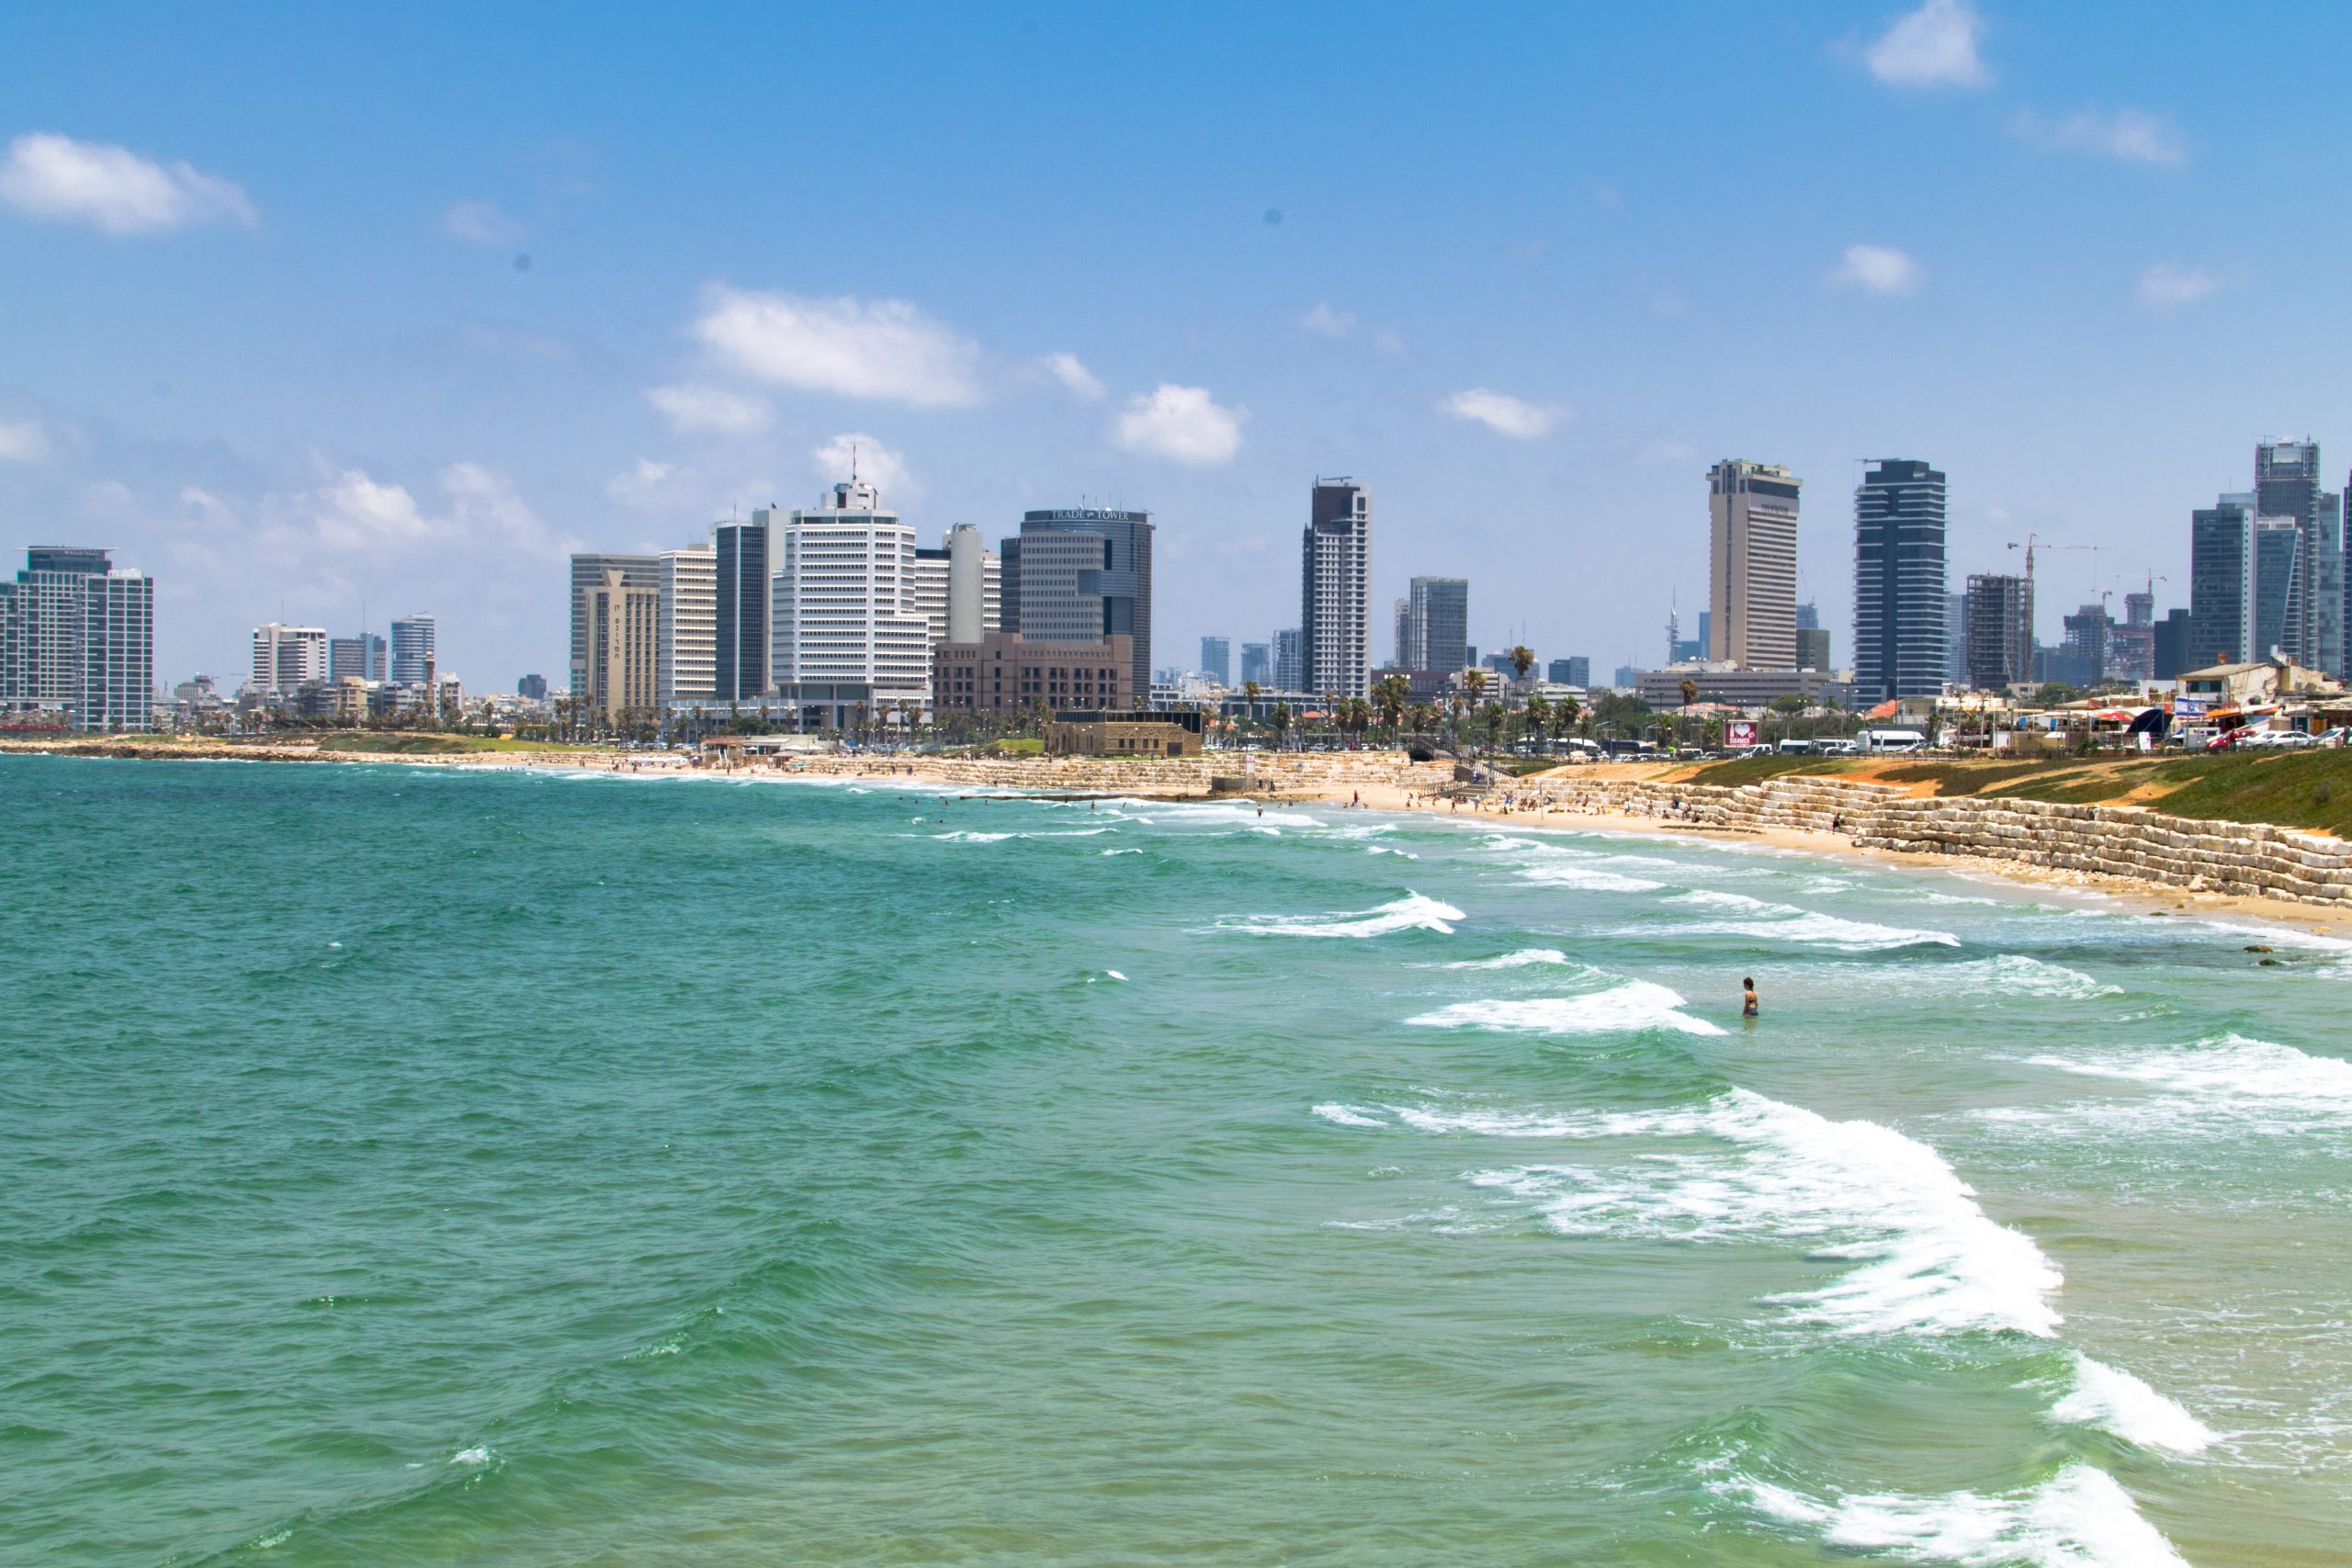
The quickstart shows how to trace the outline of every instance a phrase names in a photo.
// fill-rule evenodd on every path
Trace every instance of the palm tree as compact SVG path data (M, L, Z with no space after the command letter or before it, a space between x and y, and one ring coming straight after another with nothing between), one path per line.
M1270 716L1270 723L1274 731L1278 748L1284 742L1293 720L1292 709L1286 700L1276 703Z
M1463 673L1461 685L1464 699L1462 707L1464 714L1476 710L1489 685L1488 673L1483 669L1472 668Z
M1415 734L1424 734L1433 730L1439 716L1436 708L1427 702L1419 702L1412 705L1408 712L1408 720Z
M1374 684L1374 694L1382 719L1390 728L1392 742L1409 698L1409 682L1403 675L1390 674Z
M1529 729L1534 734L1540 750L1543 735L1553 715L1552 705L1539 693L1530 694L1524 705L1525 717Z
M1682 705L1686 707L1695 704L1699 696L1699 687L1694 680L1685 676L1679 682L1679 687Z
M1524 682L1536 661L1535 654L1524 645L1515 645L1508 650L1507 658L1518 681Z

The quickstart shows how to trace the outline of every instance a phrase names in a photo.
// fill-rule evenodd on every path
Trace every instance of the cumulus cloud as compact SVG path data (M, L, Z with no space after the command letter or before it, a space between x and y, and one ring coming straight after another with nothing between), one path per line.
M79 141L52 133L29 133L14 138L0 169L0 202L25 215L41 220L87 223L107 233L119 235L166 231L211 221L233 221L249 227L258 222L255 209L240 186L179 162L164 165L141 157L118 145Z
M441 228L450 236L477 244L501 248L520 241L526 233L524 225L488 201L463 201L450 207L443 215Z
M1162 383L1152 393L1135 396L1116 423L1114 434L1119 445L1127 450L1194 466L1218 466L1231 461L1240 446L1240 424L1249 417L1247 409L1223 407L1215 401L1207 389Z
M903 300L863 300L850 297L818 299L714 286L693 331L729 367L758 378L803 389L926 407L964 406L981 400L976 344Z
M1532 440L1546 434L1568 411L1555 406L1538 405L1489 389L1476 388L1458 392L1436 404L1438 411L1458 419L1481 423L1500 434L1520 440Z
M651 388L644 395L681 434L701 432L741 434L761 430L767 424L771 412L763 400L717 388L696 384Z
M1082 400L1091 401L1099 400L1106 394L1106 388L1074 354L1056 353L1046 359L1046 369L1066 389Z
M343 471L306 497L311 524L320 542L336 550L383 553L445 540L455 533L451 521L426 516L403 485L379 483L363 470L355 468Z
M2021 111L2009 122L2012 134L2043 151L2064 152L2159 165L2174 165L2183 162L2186 154L2177 137L2161 118L2143 111L2125 108L2109 112L2089 108L2061 119L2047 119L2030 111Z
M331 555L364 555L387 558L424 550L478 547L495 558L522 554L539 558L560 558L579 547L578 541L550 529L520 497L508 478L474 462L461 461L444 468L436 478L447 510L430 511L404 484L379 480L361 468L335 470L316 488L287 497L266 496L261 507L268 521L258 537L265 546L290 559L321 548ZM207 512L221 504L205 492L189 491L182 498Z
M1927 0L1917 8L1897 18L1865 52L1869 69L1880 81L1897 86L1943 86L1983 87L1992 80L1977 51L1982 22L1971 0Z
M1319 302L1298 318L1298 325L1307 333L1335 340L1343 339L1352 335L1357 329L1357 317L1351 312L1334 310L1329 303Z
M911 497L922 493L903 457L867 434L847 433L836 435L809 454L821 481L829 485L851 479L853 470L859 479L875 487L887 506L893 497Z
M2151 309L2170 311L2201 301L2224 288L2224 280L2217 275L2199 269L2166 263L2155 263L2145 269L2139 279L2137 293L2140 303Z
M1879 295L1898 296L1915 293L1925 280L1925 271L1913 256L1896 248L1859 243L1846 249L1840 265L1829 274L1829 281L1836 286L1856 288Z
M472 462L462 461L447 467L440 475L441 487L451 504L453 531L475 543L547 559L561 559L582 547L580 540L549 528L520 497L508 477Z
M36 420L16 423L0 423L0 462L33 463L42 461L50 455L51 447L44 426Z

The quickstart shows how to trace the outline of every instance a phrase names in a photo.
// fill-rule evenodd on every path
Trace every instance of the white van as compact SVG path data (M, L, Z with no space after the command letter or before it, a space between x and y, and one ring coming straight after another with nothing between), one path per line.
M1927 750L1929 739L1921 731L1906 729L1873 729L1863 731L1859 738L1861 751L1867 754L1899 754Z

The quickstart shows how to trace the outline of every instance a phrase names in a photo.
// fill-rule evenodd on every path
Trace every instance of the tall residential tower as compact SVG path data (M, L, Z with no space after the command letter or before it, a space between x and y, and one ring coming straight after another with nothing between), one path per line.
M1939 694L1947 669L1946 476L1922 461L1907 459L1870 460L1856 496L1854 684L1871 701Z
M1369 489L1345 477L1317 479L1311 493L1310 517L1304 533L1302 571L1301 675L1306 691L1351 698L1368 695L1371 666L1369 637L1370 621L1371 527Z

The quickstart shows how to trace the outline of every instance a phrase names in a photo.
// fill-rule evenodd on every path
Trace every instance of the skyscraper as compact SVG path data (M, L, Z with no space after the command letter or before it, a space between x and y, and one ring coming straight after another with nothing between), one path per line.
M1939 694L1947 664L1946 543L1947 476L1922 461L1907 459L1871 460L1856 495L1855 686L1872 701Z
M657 558L657 626L655 705L664 710L684 704L715 701L717 682L716 649L716 547L705 543L662 552Z
M1409 581L1406 619L1409 654L1399 659L1405 669L1456 671L1468 666L1467 623L1467 580L1449 577L1415 577Z
M1241 648L1239 671L1241 682L1246 684L1254 681L1262 688L1272 684L1272 664L1270 642L1244 642Z
M2295 623L2301 604L2299 592L2305 578L2301 548L2308 536L2301 523L2288 517L2256 517L2251 537L2248 609L2252 635L2247 658L2261 659L2278 653L2290 657L2297 630Z
M930 625L912 604L916 532L881 503L874 487L854 478L832 487L819 508L795 511L773 523L768 541L775 561L770 617L772 656L768 684L800 714L802 723L838 728L864 719L893 721L906 705L920 707L929 702L933 660Z
M1202 673L1221 685L1231 686L1230 641L1228 637L1204 636L1201 640L1200 670Z
M268 622L255 628L252 639L252 664L249 686L255 693L267 697L290 695L304 683L327 680L330 672L328 637L324 627L294 626Z
M1285 628L1274 632L1272 647L1272 681L1276 690L1294 692L1303 689L1303 665L1301 654L1301 634L1298 628Z
M436 623L431 615L417 614L390 622L390 682L397 685L413 685L424 683L436 652Z
M1706 660L1732 661L1742 669L1783 670L1796 668L1795 629L1796 547L1801 482L1785 467L1726 458L1709 468L1710 599L1702 619Z
M1017 551L1007 557L1004 580L1009 592L1017 574L1021 604L1017 627L1025 642L1091 643L1114 634L1131 637L1134 694L1150 691L1153 525L1148 513L1093 508L1035 509L1023 514Z
M1343 477L1317 480L1311 492L1310 517L1303 535L1301 659L1306 691L1359 698L1368 694L1371 664L1369 648L1369 592L1371 570L1371 525L1369 489Z
M770 528L773 508L755 509L749 522L731 521L714 525L714 701L731 704L757 704L768 691L771 651L769 632L771 552Z
M383 682L387 677L387 646L384 637L363 632L358 637L330 638L327 679L336 681L350 679Z
M71 728L85 732L142 731L153 728L153 579L112 566L107 548L35 547L14 582L0 583L0 708L56 714Z
M2323 490L2320 450L2315 441L2267 441L2256 444L2255 501L2257 518L2290 518L2297 524L2296 570L2283 586L2286 597L2278 645L2282 651L2306 667L2330 673L2338 672L2345 664L2345 580L2341 496Z
M599 583L584 591L582 613L589 633L585 684L581 693L588 709L612 720L625 714L648 712L656 706L661 593L658 588L628 585L620 568L607 568Z
M1590 668L1589 656L1570 656L1550 660L1547 671L1548 679L1555 683L1580 687L1589 687L1590 683Z
M2255 498L2250 494L2222 494L2214 506L2192 511L2189 646L2185 655L2187 668L2194 669L2251 658L2252 628L2249 617Z
M658 558L649 554L581 553L570 557L568 690L576 697L585 692L588 632L583 617L584 592L602 583L605 570L620 570L626 585L659 588Z
M1832 652L1831 633L1827 629L1815 626L1797 627L1794 635L1797 652L1797 669L1826 671L1832 668Z
M1972 574L1966 580L1966 682L1973 689L1996 694L2034 678L2032 586L2023 577L2002 574Z

